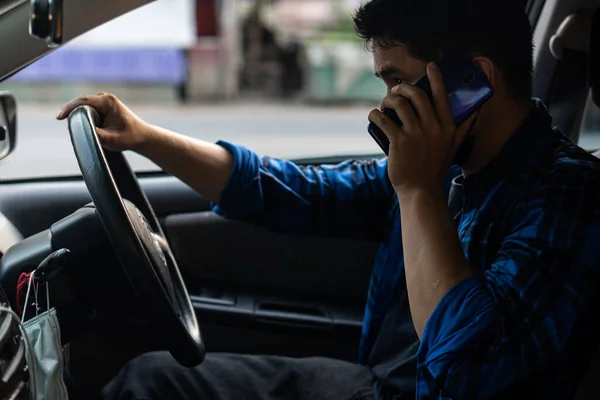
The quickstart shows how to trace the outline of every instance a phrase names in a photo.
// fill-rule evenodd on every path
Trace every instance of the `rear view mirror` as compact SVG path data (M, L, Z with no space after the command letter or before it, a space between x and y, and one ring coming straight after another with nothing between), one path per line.
M56 47L63 43L63 0L30 0L30 15L29 32L31 36L45 40L48 47Z
M14 152L16 145L16 116L17 114L16 101L13 95L8 92L0 92L0 164L6 161L9 156Z

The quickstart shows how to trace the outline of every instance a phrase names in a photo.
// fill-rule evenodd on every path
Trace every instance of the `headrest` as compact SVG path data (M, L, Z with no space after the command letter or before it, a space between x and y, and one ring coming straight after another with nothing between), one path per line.
M596 105L600 107L600 8L593 10L586 9L570 15L564 20L550 40L550 50L553 56L558 60L562 60L566 51L574 51L587 54L589 62L588 77L593 100Z
M558 60L562 60L565 51L569 50L582 52L587 54L590 50L590 36L592 21L592 11L586 10L569 15L561 24L550 40L550 50L553 56Z

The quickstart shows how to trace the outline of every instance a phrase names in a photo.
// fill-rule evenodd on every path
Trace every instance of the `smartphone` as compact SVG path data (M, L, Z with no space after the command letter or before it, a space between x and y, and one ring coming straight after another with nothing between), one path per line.
M493 95L493 90L486 78L471 60L459 58L449 58L439 65L449 98L450 107L454 122L457 126L465 121ZM389 141L381 129L375 123L369 123L368 131L374 140L379 145L387 156L389 152ZM472 149L474 141L473 136L468 136L461 144L453 161L454 165L460 165L466 161ZM416 86L425 91L429 98L433 97L427 75L417 82ZM403 125L395 111L391 109L386 109L382 111L399 126Z

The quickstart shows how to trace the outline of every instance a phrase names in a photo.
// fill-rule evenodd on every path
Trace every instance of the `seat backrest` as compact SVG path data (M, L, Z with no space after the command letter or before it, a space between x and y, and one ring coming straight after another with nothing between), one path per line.
M600 107L600 7L594 14L591 22L590 31L589 66L588 77L594 103ZM581 381L575 400L596 400L600 399L600 346L594 354L588 367ZM600 159L600 150L593 154Z

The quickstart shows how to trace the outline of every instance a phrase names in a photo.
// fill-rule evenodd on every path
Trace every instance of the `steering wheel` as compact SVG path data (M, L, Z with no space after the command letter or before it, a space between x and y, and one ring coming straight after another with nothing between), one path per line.
M144 193L123 154L119 152L105 151L101 145L96 132L96 126L101 124L100 115L90 106L81 106L71 112L68 123L72 145L86 185L105 231L135 294L146 309L148 315L161 335L174 358L181 364L188 367L200 364L204 360L205 349L200 330L191 301L173 254L152 207Z

